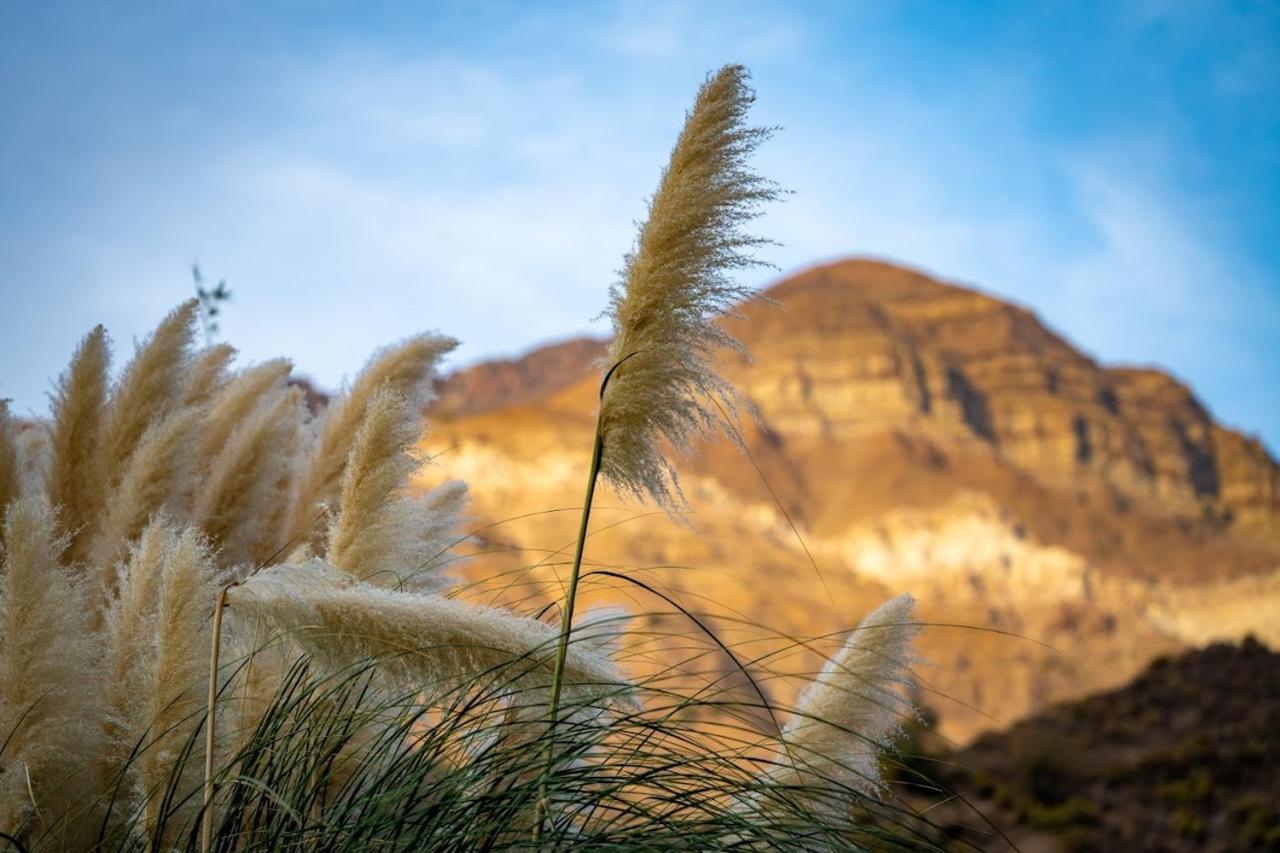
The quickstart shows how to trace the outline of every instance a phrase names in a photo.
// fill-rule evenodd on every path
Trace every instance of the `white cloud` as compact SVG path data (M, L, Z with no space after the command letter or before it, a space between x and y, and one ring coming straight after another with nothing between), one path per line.
M1048 322L1102 358L1162 362L1184 376L1221 389L1224 366L1247 357L1247 348L1222 344L1242 320L1225 283L1246 279L1204 224L1203 200L1177 192L1161 138L1088 141L1067 152L1049 148L1028 118L1035 94L1017 70L975 63L956 87L966 97L941 99L888 84L857 63L837 88L848 100L771 82L812 38L783 14L756 12L729 19L713 39L685 5L623 6L575 36L612 53L604 79L581 61L532 66L443 56L399 58L360 48L292 61L270 83L277 116L246 115L195 151L147 149L103 168L112 178L58 243L60 274L18 320L26 327L86 330L101 319L123 340L145 333L171 304L190 293L185 266L197 252L210 276L226 276L235 294L222 328L251 361L286 353L327 385L358 369L369 351L414 331L432 327L465 339L462 359L517 351L545 339L585 330L601 306L700 74L722 56L763 55L756 120L786 126L761 152L760 169L797 193L759 223L759 230L787 244L765 254L787 270L855 252L890 257L1036 307ZM67 359L76 336L22 342L26 377L4 389L30 407ZM1221 408L1234 420L1261 419L1268 404L1220 392Z

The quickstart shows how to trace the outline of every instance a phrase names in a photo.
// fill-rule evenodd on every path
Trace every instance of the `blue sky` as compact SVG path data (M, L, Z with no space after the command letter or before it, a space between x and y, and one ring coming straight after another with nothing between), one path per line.
M0 388L20 412L45 411L45 394L83 332L104 321L122 358L171 306L189 295L192 259L235 292L221 329L248 362L283 354L328 386L355 372L374 348L422 329L440 329L464 340L455 363L519 351L548 339L603 329L596 316L692 96L705 73L728 61L750 66L758 93L756 121L784 127L760 152L758 168L795 192L759 224L783 245L765 254L785 272L852 253L888 257L1019 301L1101 361L1161 365L1192 385L1217 416L1280 447L1280 383L1275 383L1280 258L1280 5L1143 0L1126 3L400 3L3 3L0 12Z

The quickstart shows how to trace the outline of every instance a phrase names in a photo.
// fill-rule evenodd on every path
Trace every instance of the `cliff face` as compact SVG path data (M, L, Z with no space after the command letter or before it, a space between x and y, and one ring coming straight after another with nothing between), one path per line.
M552 394L583 379L607 349L607 342L584 338L580 338L540 347L519 358L484 362L448 376L437 386L433 412L438 417L456 417L512 405Z
M1090 474L1130 497L1190 515L1217 515L1237 526L1275 534L1280 513L1277 468L1257 443L1217 426L1190 390L1160 371L1101 367L1048 330L1029 312L972 290L941 284L917 273L879 263L854 261L814 269L779 284L768 293L785 307L783 312L756 305L739 328L757 363L742 379L770 425L779 432L800 435L817 431L836 439L852 437L870 425L908 422L958 432L989 442L1007 461L1049 482Z
M1264 603L1280 601L1280 470L1259 444L1216 425L1188 389L1159 371L1105 368L1080 353L1022 308L888 264L852 261L813 269L782 282L766 293L781 305L753 304L731 325L753 355L750 364L731 355L725 370L759 410L759 423L743 427L749 461L727 442L712 443L680 468L695 517L688 528L606 493L598 499L587 557L685 597L708 616L736 614L763 627L733 629L798 672L817 664L812 652L790 649L780 636L820 635L849 628L869 608L893 593L910 590L921 599L925 620L950 625L925 632L924 651L944 734L962 740L1059 700L1123 683L1153 656L1212 639L1237 637L1250 630L1280 641L1280 614ZM599 342L573 342L539 351L523 361L478 366L445 381L426 442L430 451L447 451L425 477L458 476L471 482L480 537L471 575L508 579L496 597L530 594L510 573L519 570L544 583L557 574L574 531L594 422ZM656 606L630 595L633 610Z

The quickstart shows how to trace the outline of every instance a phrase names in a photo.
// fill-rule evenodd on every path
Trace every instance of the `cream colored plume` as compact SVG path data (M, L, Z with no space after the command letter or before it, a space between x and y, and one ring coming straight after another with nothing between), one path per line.
M776 186L748 170L747 158L770 131L743 125L753 97L742 66L726 66L704 82L673 150L633 250L626 258L621 280L612 287L609 311L615 338L602 366L611 371L601 404L602 455L601 472L618 490L638 498L648 497L671 512L684 504L671 462L661 452L666 441L678 452L688 452L695 438L726 423L737 408L738 395L712 366L717 349L742 347L715 322L751 292L731 279L730 270L759 264L750 251L768 242L745 234L741 226L759 214L759 205L779 197Z
M203 410L196 408L180 408L147 428L122 473L118 487L105 509L98 533L90 550L91 562L109 588L114 563L122 557L129 542L136 538L154 515L163 511L179 517L186 516L194 472L190 446L204 415Z
M324 413L318 428L318 436L301 475L291 534L306 532L303 538L312 542L323 540L324 526L314 524L318 515L337 500L343 471L370 403L377 392L384 388L401 395L420 408L430 400L431 382L440 359L458 345L454 339L432 334L416 336L376 354L360 374L348 392L334 399Z
M242 427L255 410L260 411L265 399L276 394L283 388L293 366L287 359L275 359L244 370L225 384L212 399L201 437L198 455L206 467L211 465L230 439L233 432Z
M196 406L206 404L226 381L226 369L236 354L236 350L228 344L217 344L198 353L192 365L183 405Z
M189 300L170 313L137 352L114 387L106 414L104 441L104 458L106 481L110 488L118 487L145 434L181 403L186 393L185 385L190 361L190 350L198 307L197 300Z
M438 571L456 540L453 532L458 516L453 504L465 498L465 488L451 483L418 497L405 492L410 478L421 463L413 449L421 433L421 406L385 387L376 392L369 402L343 475L338 514L330 522L326 559L333 565L368 583L387 588L438 589L444 586Z
M98 326L84 338L78 347L67 370L59 379L52 403L51 465L49 485L51 501L59 510L61 522L69 537L66 558L73 563L88 559L90 544L107 495L106 470L102 450L110 355L105 328Z
M467 536L459 534L469 497L468 484L459 480L450 480L412 498L414 522L418 527L410 541L419 554L410 564L413 568L403 579L402 588L418 592L442 592L455 583L450 571L459 565L462 558L454 549L467 540Z
M155 635L160 584L165 560L173 539L170 521L158 518L147 526L135 544L130 546L128 558L121 572L118 588L107 609L105 617L104 683L107 732L105 753L112 768L123 765L138 736L136 718L141 703L136 698L149 678L147 673L155 667Z
M24 824L50 824L78 806L84 792L83 761L93 750L96 669L91 665L94 650L86 621L87 609L82 587L67 576L58 560L66 544L57 534L57 519L43 498L29 497L11 503L4 524L4 553L0 568L0 717L0 732L4 732L0 754L0 831L19 836Z
M487 674L519 688L522 694L540 695L550 685L557 632L550 625L503 610L427 595L386 590L361 583L347 573L317 560L305 563L280 565L261 572L228 593L229 612L237 619L261 620L286 634L322 664L338 669L372 657L381 659L381 670L400 688L442 694ZM583 644L572 647L566 662L565 690L580 699L618 696L627 682L607 656Z
M51 454L51 441L47 423L37 421L18 425L14 442L18 467L18 495L47 497L49 493Z
M911 645L921 629L913 614L914 599L905 593L885 603L866 617L842 648L798 698L792 719L781 733L787 752L773 772L774 782L829 788L829 779L870 795L877 793L882 785L878 760L905 718L913 711L906 693L911 682L909 668L915 659ZM835 805L828 801L817 805Z
M176 779L176 798L185 803L176 810L190 819L199 809L199 800L194 796L202 782L203 739L196 736L204 717L204 687L208 679L210 613L218 578L209 550L198 532L189 528L171 533L160 574L154 635L154 665L145 671L140 693L134 700L146 716L137 722L150 726L144 751L130 767L137 775L149 831L153 826L165 795L165 786L175 782L174 767L181 767ZM189 821L175 820L168 825L175 830ZM190 757L183 761L181 756L190 749Z
M282 382L260 400L256 410L242 414L232 428L196 488L192 517L218 547L220 562L224 565L256 564L267 558L285 542L284 527L297 448L304 415L301 390L284 387Z
M143 531L122 574L118 593L106 615L105 737L99 784L109 787L112 773L127 764L136 807L150 830L180 754L190 745L193 757L184 762L177 795L184 798L200 786L199 759L204 740L193 737L203 718L204 688L207 678L211 603L217 591L219 576L204 538L193 528L182 528L163 518L156 518Z

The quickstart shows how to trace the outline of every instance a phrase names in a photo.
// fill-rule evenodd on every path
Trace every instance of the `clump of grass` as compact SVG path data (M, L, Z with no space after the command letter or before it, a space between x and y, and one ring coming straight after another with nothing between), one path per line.
M369 416L370 402L396 392L422 402L437 362L454 342L438 335L422 335L375 356L347 397L316 419L308 414L282 360L230 373L231 350L224 346L193 352L195 302L172 311L112 383L109 341L100 326L84 339L56 388L50 419L15 424L0 411L0 541L4 548L0 577L0 832L29 844L74 848L105 827L112 838L148 838L161 847L175 842L160 826L173 824L173 809L200 812L201 762L224 760L236 738L214 738L210 751L197 736L206 715L203 686L211 676L239 699L228 725L250 730L265 704L247 700L250 690L269 691L287 662L262 660L249 677L234 679L210 666L211 606L220 587L280 561L288 548L336 554L355 576L394 565L407 575L433 573L452 560L453 528L463 493L455 487L423 498L405 494L407 479L420 464L408 456L381 479L381 493L353 486L342 493L336 484L374 483L385 461L352 450L355 435L389 419ZM419 409L405 402L389 414L401 454L420 429ZM345 530L340 547L325 540L329 528ZM307 525L292 526L314 510Z
M229 347L194 348L195 301L170 313L112 384L109 341L100 326L85 338L56 388L51 419L24 425L22 442L0 411L0 685L0 834L27 849L556 849L836 849L924 845L917 823L884 798L877 763L903 713L914 626L906 596L872 613L793 709L729 698L713 688L681 696L664 671L637 680L627 673L627 614L605 609L573 622L583 548L597 476L674 511L683 503L663 442L685 450L696 436L730 417L737 395L713 370L713 351L733 343L714 323L746 294L729 276L761 241L740 228L777 189L746 169L746 158L767 132L743 125L751 95L743 68L729 65L707 79L685 124L611 306L617 336L605 377L580 536L558 631L542 615L483 606L454 595L448 577L466 487L455 482L423 495L410 490L410 478L425 461L414 452L437 363L456 343L443 335L418 335L375 355L351 386L313 417L278 360L232 372ZM714 648L750 680L754 674L713 634ZM761 711L789 725L753 726Z
M565 717L552 744L544 725L513 726L511 685L522 683L530 667L513 660L452 686L429 707L413 689L398 693L376 689L387 658L359 660L337 670L300 657L285 674L269 708L217 782L225 795L214 831L215 850L352 849L417 850L547 849L668 850L768 850L933 849L924 835L907 827L907 813L820 774L802 785L770 782L770 742L753 729L702 729L686 720L701 702L718 711L718 702L658 693L644 705L601 718L593 701L566 699ZM843 811L813 808L814 790L844 799ZM529 830L539 802L544 802L542 833L535 844ZM195 826L178 818L173 834L194 843ZM552 771L544 780L544 756L554 748Z

